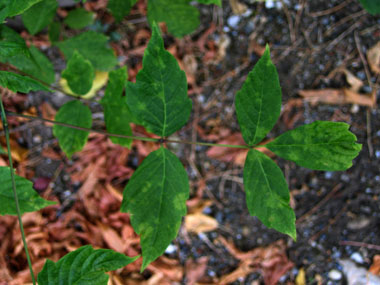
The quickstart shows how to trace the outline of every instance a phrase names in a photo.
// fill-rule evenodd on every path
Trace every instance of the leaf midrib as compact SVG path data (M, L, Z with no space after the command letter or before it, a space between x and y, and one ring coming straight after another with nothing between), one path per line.
M350 141L343 141L339 142L320 143L304 144L268 144L269 149L271 146L276 147L305 147L310 146L327 145L336 145L346 143L352 144L354 142Z
M162 179L160 184L161 186L161 193L159 198L158 219L158 223L156 224L156 228L160 226L161 216L162 210L162 204L164 193L164 188L166 177L166 160L165 151L166 150L162 149L163 163L163 168L162 166L163 172ZM153 238L151 244L151 248L155 244L158 236L158 229L155 229Z

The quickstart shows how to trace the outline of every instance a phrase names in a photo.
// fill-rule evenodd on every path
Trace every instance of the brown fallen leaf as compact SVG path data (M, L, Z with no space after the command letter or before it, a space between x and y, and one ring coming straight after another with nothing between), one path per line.
M372 274L379 275L380 277L380 255L375 255L373 258L373 262L369 270Z
M370 48L367 53L367 57L369 65L371 69L374 73L379 74L380 72L380 42L377 42L377 44Z
M233 14L239 15L244 14L247 10L248 9L246 4L242 3L238 0L229 0L230 4Z
M363 85L363 81L358 78L354 75L348 70L346 69L342 69L341 72L343 72L345 74L347 83L350 85L350 90L355 91L353 92L358 92Z
M262 273L265 284L273 285L276 284L281 277L295 265L288 259L286 252L286 246L283 240L278 241L265 247L261 247L255 248L247 252L243 252L237 249L234 244L231 243L222 237L217 238L235 258L241 261L237 269L231 273L223 276L218 284L227 284L236 280L237 278L246 276L252 272L258 271Z
M185 270L186 274L185 275L187 280L187 284L192 285L196 284L196 282L204 276L206 271L209 258L207 256L203 256L196 260L190 259L187 260L185 266Z
M305 101L310 102L313 106L319 103L323 103L335 105L352 104L356 104L373 108L376 106L375 97L371 95L363 95L353 91L346 89L324 89L320 90L301 90L297 92L303 97Z
M211 217L201 213L196 213L198 214L190 214L185 216L184 225L185 229L190 232L193 232L198 234L215 230L218 228L218 223L215 219Z

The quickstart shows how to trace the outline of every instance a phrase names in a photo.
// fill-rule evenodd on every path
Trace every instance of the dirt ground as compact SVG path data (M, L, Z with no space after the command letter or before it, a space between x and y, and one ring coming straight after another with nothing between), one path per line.
M285 131L316 120L342 121L348 123L363 147L350 170L339 172L310 171L278 158L274 158L284 172L291 192L291 204L297 215L297 241L267 228L256 218L248 216L242 182L242 170L243 152L199 146L168 145L178 155L188 171L191 182L191 201L188 205L191 212L204 213L219 225L211 231L195 233L183 226L178 236L169 247L164 256L140 275L137 267L129 266L111 278L115 284L208 284L296 284L334 284L351 284L353 271L342 260L350 260L366 270L375 265L373 259L380 251L380 110L369 98L379 99L379 77L371 70L367 61L367 51L380 40L380 18L367 14L356 0L284 0L264 3L251 0L228 1L223 0L223 9L199 5L202 24L195 33L178 40L166 34L165 45L179 60L188 75L189 95L193 101L192 121L176 135L184 140L242 143L234 111L234 96L262 53L266 43L270 44L272 59L278 69L283 95L283 106L281 118L268 137L273 138ZM50 211L42 210L41 225L32 224L26 231L31 235L39 230L45 233L46 248L33 251L32 256L41 268L43 258L57 258L56 250L61 255L82 244L91 243L97 246L118 248L115 239L129 237L132 249L122 246L126 254L138 253L138 238L120 223L129 223L129 217L116 215L120 202L117 198L130 176L149 150L156 148L151 143L135 143L131 152L112 145L104 136L93 134L86 149L69 160L61 154L50 128L40 122L28 122L12 117L9 122L17 131L12 135L17 146L28 150L28 156L17 164L19 171L35 182L35 186L44 197L56 197L61 204ZM142 52L149 37L148 25L141 11L135 8L121 25L94 24L94 29L103 30L110 35L120 61L128 66L131 81L141 66ZM7 97L6 108L21 112L27 112L46 117L52 116L57 108L69 99L61 93L49 94L38 92L27 96ZM13 218L0 218L1 251L6 253L7 278L25 276L26 263L23 254L15 251L13 244L19 244L16 224ZM57 72L64 68L63 60L57 48L48 46L44 51L54 63ZM104 128L99 104L91 103L95 121L93 128ZM362 96L349 103L342 104L335 94L343 95L345 89ZM102 9L90 1L87 7L99 13L99 23L110 21ZM58 238L52 232L61 227L71 233ZM27 39L42 44L47 39L41 36ZM103 217L93 209L98 206L109 216ZM135 134L146 134L142 128L134 127ZM105 197L99 194L112 189ZM90 193L94 188L101 192L97 194ZM96 233L100 230L109 234Z

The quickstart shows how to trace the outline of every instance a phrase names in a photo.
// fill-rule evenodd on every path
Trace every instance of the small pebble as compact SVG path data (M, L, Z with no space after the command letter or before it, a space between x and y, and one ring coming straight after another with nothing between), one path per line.
M227 20L228 25L231 27L236 28L240 20L240 17L236 15L232 15L234 16L230 16Z
M364 263L364 259L363 258L360 254L361 253L355 252L350 256L350 260L351 259L357 263L361 264Z
M42 137L40 135L37 135L33 136L33 142L36 144L40 144L42 141Z
M177 250L177 246L172 244L170 244L165 251L166 254L172 254L176 252Z
M268 9L270 9L275 7L275 2L272 0L267 0L265 3L265 7Z
M332 280L337 281L341 280L342 276L342 273L339 271L335 269L331 270L328 274L328 277Z

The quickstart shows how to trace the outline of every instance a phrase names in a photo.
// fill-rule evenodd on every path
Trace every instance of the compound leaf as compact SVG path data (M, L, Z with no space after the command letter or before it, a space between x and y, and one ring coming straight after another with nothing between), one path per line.
M275 162L264 154L256 150L252 149L248 153L245 164L243 174L244 186L246 194L246 200L249 212L253 216L257 216L268 228L272 228L280 232L287 234L295 240L296 238L295 213L289 205L290 200L288 187L282 172Z
M109 48L107 44L108 40L106 36L93 31L87 31L77 36L73 37L61 42L55 44L60 48L64 55L67 59L71 58L71 57L76 49L82 56L90 61L96 70L107 71L111 70L117 63L113 50Z
M77 9L70 11L67 16L64 20L64 23L73 29L81 29L86 27L92 24L94 20L95 17L94 13L90 12L83 8L77 8Z
M149 263L153 261L162 254L170 243L177 235L181 222L182 217L186 214L186 201L189 196L189 183L187 174L178 158L166 148L161 148L149 154L133 175L124 190L121 212L126 212L130 213L131 222L136 233L140 235L143 260L142 269L143 271Z
M38 285L77 285L81 284L106 285L108 281L109 277L105 272L112 271L123 267L135 261L139 256L131 258L109 249L100 249L94 250L91 245L86 245L64 256L56 263L48 259L45 264L42 270L38 275Z
M249 74L241 89L237 92L236 97L235 104L237 116L244 140L249 145L254 145L260 142L274 126L280 116L281 106L281 89L276 68L271 61L269 47L268 44L263 55Z
M102 99L101 103L104 109L104 113L106 128L108 132L116 134L125 135L132 135L132 130L129 123L131 122L131 114L126 102L125 97L121 95L123 95L123 93L127 78L127 71L125 67L117 70L111 71L109 74L109 79L105 93L105 95ZM121 145L130 148L132 143L132 139L123 138L115 137L110 137L110 139L113 143Z
M50 89L46 87L39 82L35 80L28 77L19 75L11 72L4 71L0 71L0 86L7 88L12 91L15 92L27 93L30 91L35 91L39 90L50 91Z
M361 145L356 143L356 136L349 131L349 124L338 122L318 121L297 128L281 135L265 146L281 157L292 161L301 166L312 169L317 170L333 171L344 170L352 166L352 160L357 156L361 149Z
M147 48L144 53L143 62L143 67L138 74L136 79L136 83L127 82L126 88L127 100L128 106L132 106L131 111L134 116L149 131L160 136L165 137L170 135L182 127L187 121L190 115L192 103L187 94L187 82L185 72L181 70L175 58L167 51L164 48L163 40L157 25L153 23L153 32Z
M359 0L362 5L370 14L375 15L380 14L380 1L376 0Z
M222 5L222 1L220 0L195 0L198 2L204 4L214 4L220 6Z
M154 22L165 22L167 26L169 33L173 34L176 37L182 37L192 32L198 27L200 23L199 16L199 11L194 7L189 4L190 0L178 0L174 1L170 0L148 0L148 19L151 24Z
M28 212L37 211L50 205L56 204L56 202L46 200L40 197L37 192L33 188L33 183L30 181L20 176L15 175L16 189L18 196L20 210L22 214ZM0 215L17 215L16 206L12 189L12 183L10 171L10 167L0 167L0 209Z
M74 50L73 56L69 60L66 68L62 73L62 77L66 79L68 84L70 88L75 94L82 95L86 94L91 88L95 77L95 72L93 67L90 61L85 59L81 54Z
M116 21L120 21L126 16L130 13L131 8L136 4L137 0L109 0L108 3L107 8L109 9L116 20Z
M84 128L91 128L92 122L92 117L90 109L78 100L74 100L66 103L60 108L55 117L55 121L72 125ZM57 137L60 146L67 156L70 158L72 154L82 149L86 143L88 138L88 131L84 131L63 126L59 125L53 125L53 133L55 137Z
M22 14L22 19L25 26L28 30L30 34L34 35L41 31L44 28L49 25L53 18L58 7L58 2L55 0L44 0L34 5Z

